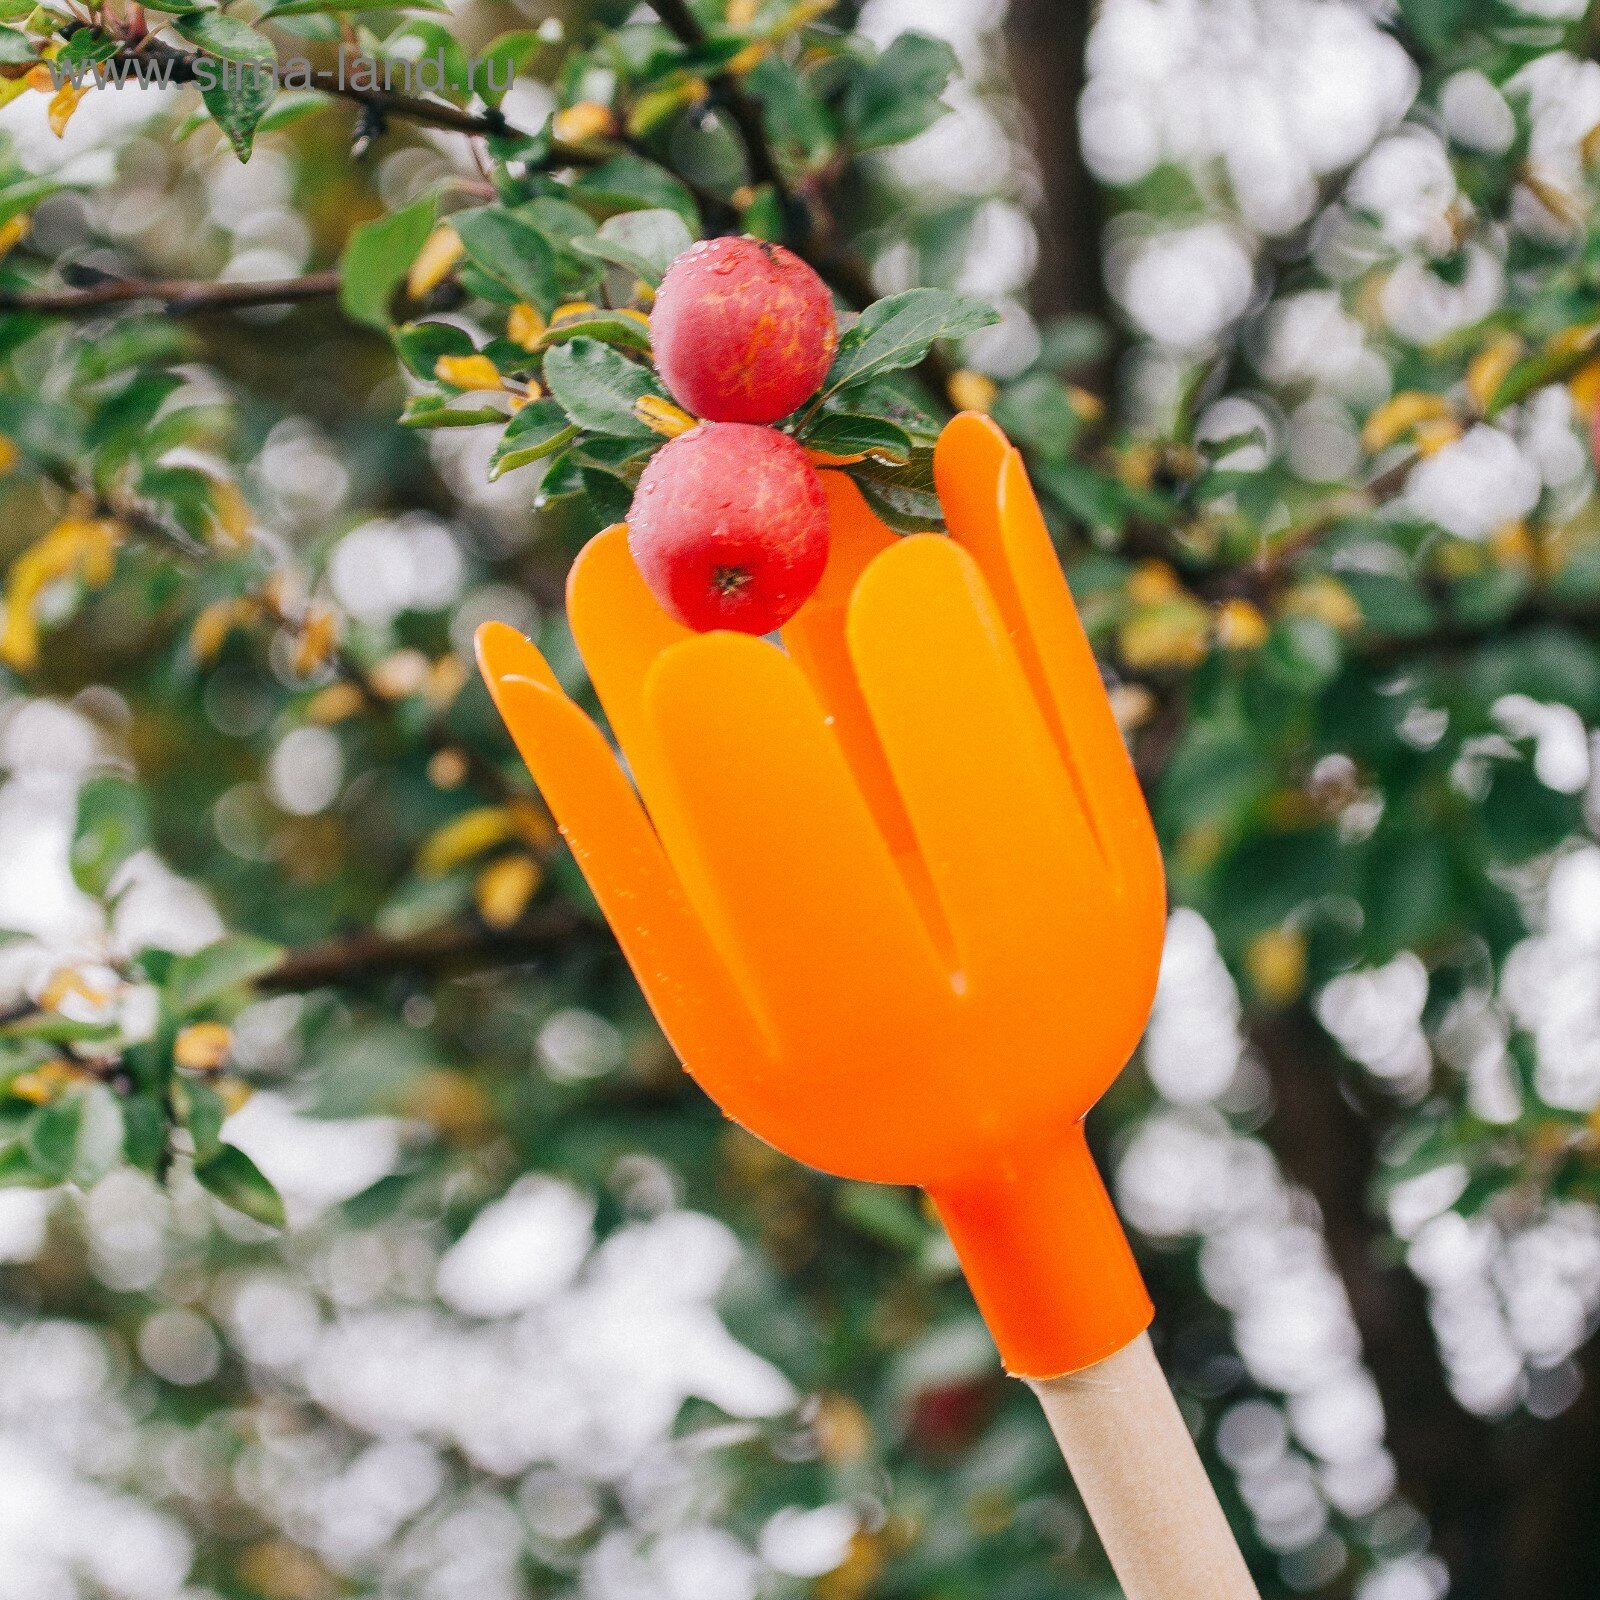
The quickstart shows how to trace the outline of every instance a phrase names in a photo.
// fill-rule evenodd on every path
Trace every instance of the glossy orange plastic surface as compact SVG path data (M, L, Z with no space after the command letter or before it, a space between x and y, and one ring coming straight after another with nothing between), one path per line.
M988 418L966 414L947 425L934 469L951 535L893 536L842 474L826 472L834 544L824 583L784 632L784 646L738 634L688 632L664 615L636 573L620 525L594 538L574 566L569 588L570 625L633 780L530 643L501 624L479 632L479 662L500 710L676 1051L730 1117L795 1158L851 1178L923 1186L934 1199L1010 1371L1036 1378L1071 1372L1118 1350L1147 1326L1152 1309L1082 1134L1081 1119L1134 1051L1153 997L1166 913L1161 861L1142 794L1019 456Z

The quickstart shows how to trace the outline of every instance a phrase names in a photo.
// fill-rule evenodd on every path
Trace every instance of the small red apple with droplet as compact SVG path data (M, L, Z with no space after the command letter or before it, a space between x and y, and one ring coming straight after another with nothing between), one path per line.
M717 422L770 424L789 414L816 393L828 371L838 342L832 294L811 266L780 245L748 237L723 237L698 243L674 259L662 279L649 319L655 359L665 385L679 404L698 417Z
M728 629L760 635L782 627L814 591L827 564L830 522L820 477L795 439L774 429L739 423L703 423L668 442L648 461L634 496L629 517L629 547L641 575L663 608L694 630Z

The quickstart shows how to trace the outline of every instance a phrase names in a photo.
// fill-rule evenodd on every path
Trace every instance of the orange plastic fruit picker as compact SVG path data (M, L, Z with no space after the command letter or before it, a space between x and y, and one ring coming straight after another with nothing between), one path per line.
M1019 455L987 417L963 413L943 430L933 466L950 535L890 533L843 474L826 471L833 548L821 586L774 642L727 632L693 634L664 614L635 570L620 524L595 537L575 562L568 588L570 626L632 780L598 727L565 693L534 646L503 624L479 630L479 663L498 706L669 1039L689 1070L732 1119L796 1159L849 1178L924 1187L935 1203L1009 1371L1034 1382L1130 1600L1232 1600L1256 1594L1146 1339L1153 1308L1084 1137L1083 1118L1135 1050L1153 999L1167 911L1160 853L1139 784Z

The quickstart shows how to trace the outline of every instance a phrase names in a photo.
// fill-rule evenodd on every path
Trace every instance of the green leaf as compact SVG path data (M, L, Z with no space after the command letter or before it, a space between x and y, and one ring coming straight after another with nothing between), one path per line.
M0 1150L0 1188L43 1188L53 1186L58 1180L51 1175L43 1172L36 1165L25 1140L19 1139Z
M182 1120L193 1141L195 1161L201 1165L215 1159L221 1152L221 1129L227 1114L227 1108L220 1094L208 1084L199 1081L181 1080L174 1083L174 1104L181 1104Z
M494 405L466 406L455 404L456 397L448 394L426 394L408 397L398 420L402 426L419 429L469 427L504 421L507 414L503 408Z
M45 178L33 178L10 184L0 192L0 223L8 221L14 216L34 208L47 198L72 186L57 180Z
M73 1182L88 1187L106 1175L121 1159L124 1147L125 1127L121 1100L109 1086L95 1082L82 1091L83 1106L68 1175Z
M249 160L257 128L276 94L277 51L266 37L233 16L221 12L199 11L182 15L175 24L177 31L211 58L197 61L193 70L205 104L242 161Z
M166 1002L174 1018L187 1016L233 988L247 985L273 970L283 958L282 947L250 935L232 934L190 954L177 957L170 966L164 986Z
M73 877L79 888L93 896L103 898L121 865L149 843L150 829L144 798L136 785L122 775L104 774L90 778L79 792L75 829L70 858Z
M120 1030L113 1024L78 1020L51 1013L43 1013L28 1016L0 1026L0 1036L9 1039L28 1039L53 1044L102 1043L117 1039Z
M648 328L637 319L609 311L597 311L564 317L560 324L546 329L535 343L534 350L544 350L579 337L589 337L622 349L649 352L652 347Z
M85 1097L76 1091L63 1094L34 1112L23 1125L22 1142L35 1170L55 1183L65 1181L74 1163L79 1135L84 1121Z
M584 174L572 185L574 198L587 198L603 209L615 212L662 208L676 212L696 237L702 226L698 208L688 188L674 175L652 161L631 154L616 157Z
M390 326L389 305L392 297L434 227L436 201L430 194L397 211L356 228L351 235L340 260L340 302L345 314L355 322L384 331Z
M573 240L574 248L609 262L623 266L652 287L657 286L670 263L693 244L693 237L681 214L673 209L654 208L622 213L606 220L595 235Z
M268 21L287 16L340 13L354 14L371 11L421 10L432 11L446 11L448 7L443 0L280 0L262 13L262 20Z
M880 418L845 414L823 413L798 436L808 448L834 456L868 455L894 466L902 466L909 462L913 453L912 441L905 431L893 423Z
M451 220L465 248L470 262L488 277L508 291L516 300L529 302L548 315L561 299L554 252L546 237L530 223L504 209L488 206L455 215Z
M498 106L515 78L545 43L538 31L522 29L510 31L494 39L478 58L473 73L473 87L487 105Z
M394 341L397 351L407 368L417 376L430 381L434 380L436 363L442 356L460 356L473 354L474 346L471 336L463 328L443 322L428 321L403 324L394 330Z
M25 34L9 27L0 27L0 64L19 65L34 62L37 58L37 47Z
M571 421L583 429L620 438L653 439L659 437L635 412L637 401L646 396L666 399L652 371L627 359L613 348L591 339L579 339L552 349L543 368L548 387Z
M943 512L937 497L925 491L907 488L861 476L853 468L850 473L869 506L882 521L896 532L907 534L937 530L944 526Z
M220 11L208 10L190 12L180 17L175 26L180 34L208 55L240 64L270 66L276 63L276 53L266 37L235 17Z
M282 1197L249 1156L237 1146L222 1144L210 1158L197 1163L194 1169L195 1176L203 1186L225 1204L265 1225L281 1228L286 1223Z
M489 477L496 480L505 473L556 453L577 437L578 431L556 400L545 398L526 406L513 417L490 460Z
M596 521L596 529L626 520L631 506L632 495L630 486L611 472L597 468L585 466L580 469L586 498Z
M96 28L82 28L73 34L55 58L55 67L64 74L81 72L96 63L108 60L118 53L119 41Z
M856 76L845 96L845 116L852 143L861 150L904 142L927 129L949 110L939 97L959 66L954 51L946 42L913 32L899 34L884 52Z
M841 339L835 359L825 381L823 395L832 395L852 385L919 364L937 340L961 336L999 321L994 309L971 297L947 291L922 288L891 296L868 307Z
M326 108L336 103L334 96L315 90L292 90L278 94L271 107L260 119L256 127L256 135L280 130L296 123L312 113Z

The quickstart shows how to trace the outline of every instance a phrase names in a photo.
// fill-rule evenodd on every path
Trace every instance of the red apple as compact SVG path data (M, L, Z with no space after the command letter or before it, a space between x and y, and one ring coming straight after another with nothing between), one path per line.
M837 341L835 310L828 287L811 267L784 247L747 237L723 237L696 244L673 260L660 285L649 319L655 358L663 380L677 402L698 417L717 422L771 423L789 414L818 391L833 357Z
M629 516L629 547L640 573L665 610L694 630L728 629L759 635L773 631L793 616L819 583L828 557L829 525L824 488L803 450L790 436L769 428L733 423L704 423L666 443L647 464L634 496Z

